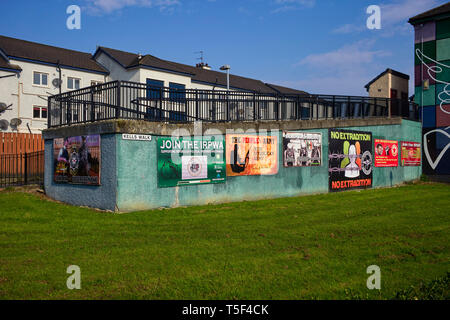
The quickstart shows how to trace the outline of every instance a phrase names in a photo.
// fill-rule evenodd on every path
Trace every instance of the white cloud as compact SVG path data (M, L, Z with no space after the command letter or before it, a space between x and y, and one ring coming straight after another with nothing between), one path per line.
M107 14L128 7L136 6L137 7L146 7L151 8L156 7L163 11L181 3L177 0L85 0L88 11L92 13L99 14L105 13Z
M407 24L408 19L414 16L437 6L443 2L440 0L396 0L389 3L380 4L381 14L381 20L382 36L391 36L397 33L405 33L412 32L412 27ZM366 19L368 16L365 11L361 10L361 17L363 18L359 24L346 24L338 27L331 31L333 33L340 34L357 33L368 30L366 27Z
M345 24L333 30L332 33L340 34L357 33L365 30L366 26L360 25L349 24Z
M271 11L272 14L280 13L285 12L292 11L300 9L299 8L295 6L284 6L277 8Z
M367 77L356 74L350 75L340 75L324 77L309 77L311 78L295 81L274 80L270 83L276 83L280 85L304 91L313 94L343 95L367 96L367 93L364 87L369 81Z
M394 1L393 3L380 5L381 11L381 15L382 25L390 26L398 23L405 22L410 18L425 11L427 11L439 5L440 1L432 0L403 0L402 2Z
M270 12L273 14L297 10L303 7L312 8L315 4L315 0L274 0L274 4L280 6Z
M316 68L331 68L340 70L341 69L351 69L357 66L370 63L377 57L381 57L390 55L390 52L383 50L369 50L374 44L374 40L362 40L355 43L347 45L335 50L328 52L308 55L295 65L304 65Z
M275 3L281 5L300 5L308 7L313 7L315 4L315 0L275 0Z
M375 47L375 40L362 40L357 42L345 45L337 49L327 52L315 54L311 54L300 60L295 66L302 69L302 74L309 75L304 79L288 83L284 83L312 93L335 94L364 95L365 93L364 85L368 83L372 78L385 69L381 60L383 58L391 55L390 51L373 49Z

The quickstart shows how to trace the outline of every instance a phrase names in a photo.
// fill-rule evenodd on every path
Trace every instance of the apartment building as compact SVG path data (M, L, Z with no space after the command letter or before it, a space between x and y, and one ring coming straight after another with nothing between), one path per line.
M161 59L148 54L144 55L103 47L98 47L94 54L86 53L8 37L0 36L0 132L39 133L47 127L47 98L52 95L110 81L121 80L143 83L153 87L163 87L179 89L227 90L227 73L212 70L207 64L202 63L192 66ZM306 94L302 91L275 85L267 84L262 81L234 75L229 75L229 85L231 90L265 93Z
M38 133L47 127L47 97L58 93L76 89L107 81L108 71L95 61L90 54L7 37L0 36L0 119L2 123L1 132Z

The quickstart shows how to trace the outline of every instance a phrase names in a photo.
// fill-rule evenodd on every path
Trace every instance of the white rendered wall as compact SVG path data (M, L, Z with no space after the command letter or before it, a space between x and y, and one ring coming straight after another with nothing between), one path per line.
M59 89L52 84L53 79L58 78L59 74L55 66L52 66L29 62L26 62L10 59L11 64L19 65L22 69L19 78L15 77L10 78L0 79L0 98L7 101L0 101L13 103L12 110L6 112L0 117L9 121L13 118L21 118L22 124L17 128L17 132L22 133L29 133L27 126L27 122L32 133L40 133L43 129L47 128L47 119L37 119L33 118L33 110L34 106L47 107L47 97L59 93ZM91 81L105 82L105 76L97 73L62 68L62 92L69 91L68 87L68 77L71 77L80 79L80 88L91 86ZM48 73L47 86L33 85L33 72ZM10 126L6 132L13 132Z

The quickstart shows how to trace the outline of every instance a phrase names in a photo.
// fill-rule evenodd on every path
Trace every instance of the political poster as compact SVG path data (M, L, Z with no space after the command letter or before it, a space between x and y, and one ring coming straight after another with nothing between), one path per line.
M398 167L398 156L399 152L398 145L398 141L390 140L376 139L374 140L375 152L374 160L375 167Z
M372 143L372 136L371 132L356 131L352 130L333 129L329 129L329 190L333 192L355 189L368 188L372 187L373 162Z
M276 136L249 135L241 134L226 134L226 164L227 162L226 169L227 176L269 175L275 175L278 171L278 141Z
M58 183L83 184L88 185L100 185L100 170L101 162L100 135L88 135L86 136L79 136L54 139L53 143L54 161L54 181Z
M402 141L401 144L401 165L404 166L420 166L421 162L421 144L418 142L410 142Z
M218 140L216 136L206 137L164 137L158 138L157 145L157 165L158 187L162 188L169 187L215 183L222 183L226 181L225 152L225 142L222 135Z
M322 137L321 133L301 132L283 132L283 167L298 167L321 166L322 150Z

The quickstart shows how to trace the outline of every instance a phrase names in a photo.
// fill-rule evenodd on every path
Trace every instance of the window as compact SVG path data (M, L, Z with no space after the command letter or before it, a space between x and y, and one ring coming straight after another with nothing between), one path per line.
M33 109L33 118L36 119L46 119L47 117L47 107L38 106L34 106Z
M81 80L77 78L68 77L68 89L80 89L80 84Z
M185 85L176 83L169 82L170 94L170 99L177 100L183 100L186 98Z
M91 81L91 86L95 86L98 85L103 84L103 82L94 80Z
M161 90L157 89L159 88L163 88L164 87L164 83L163 81L151 79L147 79L146 81L147 87L147 98L150 99L160 99L161 97Z
M170 87L169 96L170 100L174 100L173 106L175 110L169 112L169 121L186 121L187 118L182 104L186 103L186 96L185 85L176 83L169 82L169 89Z
M44 86L48 86L48 75L47 73L35 72L33 74L33 84L35 85Z

